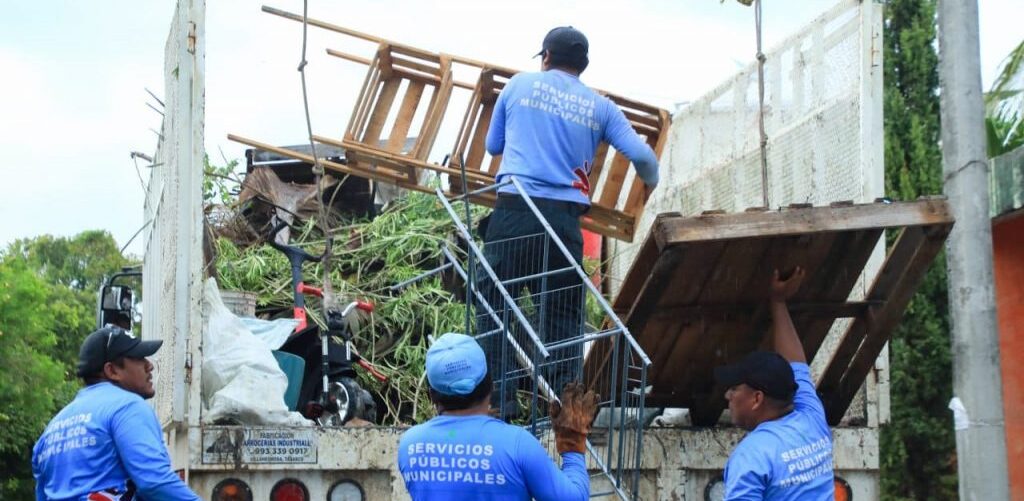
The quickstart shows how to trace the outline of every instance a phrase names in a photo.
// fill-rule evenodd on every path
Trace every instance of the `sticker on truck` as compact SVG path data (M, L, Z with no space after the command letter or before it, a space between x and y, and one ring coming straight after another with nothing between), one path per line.
M202 463L207 464L235 463L250 464L315 464L317 460L317 435L314 429L260 429L220 428L203 430L202 439Z

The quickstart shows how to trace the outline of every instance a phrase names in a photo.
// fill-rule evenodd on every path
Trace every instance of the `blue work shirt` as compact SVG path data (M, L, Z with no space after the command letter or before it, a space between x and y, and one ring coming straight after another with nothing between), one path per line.
M487 151L493 155L503 154L497 177L498 182L513 174L520 181L530 196L573 202L590 205L588 175L597 149L602 141L607 142L633 162L638 174L649 187L658 183L657 158L650 146L637 134L616 104L580 82L578 77L557 69L539 72L519 73L512 77L501 92L494 107L486 140ZM501 187L502 192L515 192L515 187Z
M794 397L794 410L781 418L761 423L744 438L729 457L724 474L727 500L834 500L834 485L831 431L826 422L823 408L810 377L808 364L802 363L791 363L798 388Z
M572 452L562 454L562 471L558 469L537 439L521 427L510 425L489 416L446 416L442 415L411 428L402 435L399 445L398 466L413 501L434 500L464 500L515 501L534 499L567 501L588 499L590 487L583 454Z
M107 499L119 499L126 489L129 478L137 486L137 499L147 501L200 500L172 470L168 454L155 413L140 396L108 382L103 382L82 388L73 400L52 419L33 448L32 467L36 483L36 499L50 501L83 501L90 493L107 491Z

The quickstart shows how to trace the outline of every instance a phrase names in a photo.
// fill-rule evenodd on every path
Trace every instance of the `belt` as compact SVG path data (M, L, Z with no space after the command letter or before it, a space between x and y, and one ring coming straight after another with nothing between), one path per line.
M590 209L589 205L582 204L575 202L535 197L531 197L530 199L538 209L559 210L571 211L578 216L586 213ZM499 193L497 199L495 209L525 210L529 210L529 207L523 198L517 194Z

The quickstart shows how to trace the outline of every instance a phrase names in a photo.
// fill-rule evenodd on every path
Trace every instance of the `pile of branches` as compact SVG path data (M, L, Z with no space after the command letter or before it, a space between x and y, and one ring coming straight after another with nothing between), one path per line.
M362 299L374 303L376 312L353 323L354 341L361 355L389 377L383 384L360 370L360 383L378 397L378 422L383 425L397 425L423 422L435 413L427 395L424 366L429 337L464 329L465 305L442 284L442 275L434 275L415 282L395 292L391 287L439 266L443 259L442 248L454 239L454 224L435 196L411 192L372 220L361 219L331 228L332 240L329 275L334 294L342 300ZM283 254L266 244L234 241L221 235L215 242L217 276L221 289L248 291L257 294L257 314L264 318L290 317L292 304L290 268ZM320 255L326 247L325 236L313 217L293 226L290 244L304 248L311 254ZM321 263L307 263L302 271L306 282L319 287L324 276ZM310 318L324 328L322 304L307 297ZM477 215L484 209L476 208Z

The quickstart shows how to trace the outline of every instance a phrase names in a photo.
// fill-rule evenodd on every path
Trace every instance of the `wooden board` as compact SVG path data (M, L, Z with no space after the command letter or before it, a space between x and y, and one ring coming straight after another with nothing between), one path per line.
M953 221L944 199L924 199L912 202L786 208L781 210L730 214L710 213L694 217L666 213L657 217L612 306L652 361L647 380L652 387L647 405L689 408L694 425L714 425L725 407L724 390L713 383L713 367L735 362L753 350L768 348L770 324L766 303L772 269L788 270L798 265L808 269L808 276L788 306L810 361L817 356L831 357L819 386L830 422L834 425L842 418L951 228ZM902 232L864 300L849 299L865 266L886 230ZM609 346L596 343L586 358L584 374L599 382ZM852 318L833 355L818 349L838 318Z

